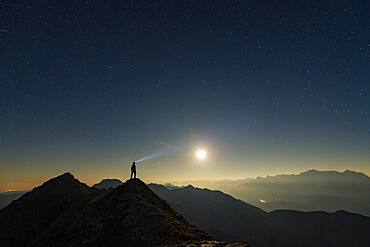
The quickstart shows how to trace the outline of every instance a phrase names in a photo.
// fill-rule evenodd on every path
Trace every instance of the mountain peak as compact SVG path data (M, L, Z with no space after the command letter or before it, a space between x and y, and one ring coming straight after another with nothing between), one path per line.
M338 171L333 171L327 170L321 171L313 169L311 169L309 170L301 173L297 176L305 176L309 175L322 176L338 176L351 178L350 177L356 178L355 177L363 179L369 179L369 177L363 173L350 170L346 170L342 172Z
M311 169L309 170L308 170L304 172L300 173L303 174L314 174L319 173L319 171L315 169Z
M52 180L73 180L76 178L69 172L67 172L63 174L51 179Z
M106 189L115 188L123 183L122 182L122 181L118 179L103 179L102 181L98 183L93 185L92 187L99 189Z
M132 178L134 179L130 179L126 181L126 184L130 184L138 186L146 186L146 185L141 179L137 178Z
M39 191L47 192L54 195L57 194L67 194L72 195L81 194L79 193L87 194L95 190L91 188L87 185L83 183L82 183L71 174L71 173L68 172L53 178L47 181L43 184L40 186L31 191L35 193Z
M367 175L361 172L358 172L350 170L346 170L342 173L345 174L349 174L353 175L357 176L355 175L359 176L369 178Z
M157 195L140 179L131 179L113 189L107 190L100 190L91 188L75 179L71 173L65 173L46 182L0 211L0 246L9 246L16 241L18 244L14 247L27 246L50 246L50 243L58 243L58 246L120 246L124 244L128 246L170 246L197 241L209 240L210 238L207 234L187 222L185 218L171 208L168 203Z
M149 193L151 192L149 188L143 181L138 178L133 178L135 179L130 179L128 180L124 183L116 188L117 189L123 189L127 192L134 193Z
M183 188L190 189L194 189L195 187L193 185L189 184Z
M86 200L95 195L96 190L80 182L70 173L65 173L47 181L19 198L0 211L0 236L5 235L5 240L0 238L0 246L10 246L9 242L18 244L13 246L28 246L29 242L41 232L58 217L68 211L72 208L77 207ZM17 232L17 236L11 234ZM6 241L1 243L1 240Z
M63 174L56 177L50 179L43 184L47 184L64 183L69 183L77 181L73 175L71 173L67 172Z
M70 242L79 243L90 242L94 246L117 246L124 243L128 246L161 246L166 245L170 246L189 241L197 241L209 239L208 235L202 231L188 223L185 218L172 209L167 203L153 192L144 182L137 178L129 180L115 188L110 190L99 191L98 196L91 201L79 208L73 215L65 216L61 219L42 236L31 246L42 246L41 244L47 242L52 242L65 243L66 247ZM76 236L79 236L76 241Z

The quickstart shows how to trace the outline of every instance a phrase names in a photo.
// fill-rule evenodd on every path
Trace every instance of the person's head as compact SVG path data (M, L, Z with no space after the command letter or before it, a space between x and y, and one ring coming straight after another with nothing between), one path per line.
M131 164L134 165L135 165L135 161Z

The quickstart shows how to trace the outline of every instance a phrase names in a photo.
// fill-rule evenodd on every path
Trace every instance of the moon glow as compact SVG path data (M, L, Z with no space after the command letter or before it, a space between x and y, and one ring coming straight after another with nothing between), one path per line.
M198 160L202 160L206 159L207 155L207 152L206 151L202 149L198 149L197 151L196 149L195 156Z

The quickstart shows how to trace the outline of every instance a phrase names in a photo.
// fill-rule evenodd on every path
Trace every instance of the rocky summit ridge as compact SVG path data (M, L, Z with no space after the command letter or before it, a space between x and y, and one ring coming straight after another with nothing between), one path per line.
M18 247L29 246L41 247L47 246L125 246L228 246L227 244L215 241L204 232L186 221L184 217L171 208L167 202L158 196L143 182L139 179L132 179L111 190L99 190L88 186L80 182L71 175L67 173L50 180L14 201L4 209L0 210L0 246ZM241 243L235 246L248 246Z

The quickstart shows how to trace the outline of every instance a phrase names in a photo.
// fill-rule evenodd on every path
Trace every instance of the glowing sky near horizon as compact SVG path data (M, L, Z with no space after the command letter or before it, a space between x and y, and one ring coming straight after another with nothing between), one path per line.
M370 45L369 32L370 20L368 1L260 1L133 1L66 1L3 2L0 12L0 191L28 189L52 177L68 171L89 185L108 177L128 178L132 161L156 152L170 144L191 143L182 151L138 164L138 176L146 181L162 182L182 180L237 178L301 172L312 168L324 170L354 170L370 174ZM194 158L195 147L206 147L209 154L202 162Z

